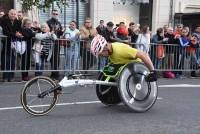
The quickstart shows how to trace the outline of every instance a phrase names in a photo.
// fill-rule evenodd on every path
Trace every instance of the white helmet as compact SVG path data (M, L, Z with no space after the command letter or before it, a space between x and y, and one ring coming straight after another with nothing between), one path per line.
M93 39L91 43L91 48L90 49L93 55L97 57L98 57L98 56L103 50L107 43L106 39L102 36L100 35L96 35Z

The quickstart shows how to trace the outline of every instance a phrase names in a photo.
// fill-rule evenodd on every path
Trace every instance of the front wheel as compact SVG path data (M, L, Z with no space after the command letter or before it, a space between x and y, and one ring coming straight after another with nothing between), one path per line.
M158 91L157 90L157 83L155 82L146 82L145 79L145 75L148 71L147 67L145 66L141 63L133 63L135 62L128 64L123 70L120 75L119 82L119 92L124 103L126 105L132 110L136 112L144 112L148 110L152 107L155 102L157 98Z
M27 82L25 86L22 90L21 95L21 103L26 112L27 112L32 115L39 116L47 114L53 109L58 99L58 96L57 91L54 91L42 97L39 96L39 94L52 88L56 87L56 83L54 81L47 77L41 76L37 76L39 77L36 77Z

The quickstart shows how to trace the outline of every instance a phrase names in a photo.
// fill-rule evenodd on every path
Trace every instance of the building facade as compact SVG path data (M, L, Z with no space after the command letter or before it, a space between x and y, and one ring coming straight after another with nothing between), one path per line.
M105 22L112 21L116 24L122 21L128 26L129 22L134 21L132 22L139 23L142 25L149 25L154 33L157 28L167 24L174 27L178 23L182 23L187 26L189 26L192 30L200 21L200 0L68 0L68 5L66 6L62 5L59 7L57 7L55 3L50 9L43 10L39 10L35 8L30 12L28 16L33 20L38 20L41 22L43 22L50 18L50 10L53 8L58 8L61 12L60 20L63 25L68 24L69 21L73 20L77 20L80 26L82 25L85 17L91 17L93 21L93 25L96 26L98 25L100 20L104 20ZM7 11L11 8L19 9L19 11L21 7L20 0L0 0L0 10L5 9L3 10Z
M149 25L151 28L153 33L155 33L156 29L159 27L163 27L163 25L175 26L178 23L182 23L187 26L188 26L192 29L193 29L195 25L199 24L200 20L200 0L158 0L140 1L135 3L131 3L131 0L127 0L126 4L123 4L119 2L125 0L92 0L91 4L90 13L91 17L93 18L94 24L94 25L98 25L100 19L105 19L103 20L108 21L112 20L115 24L121 22L119 21L123 21L127 24L131 21L136 22L134 23L139 23L142 25Z

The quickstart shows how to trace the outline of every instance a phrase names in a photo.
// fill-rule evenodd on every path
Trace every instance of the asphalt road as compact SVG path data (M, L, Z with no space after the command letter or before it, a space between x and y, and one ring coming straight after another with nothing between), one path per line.
M75 88L67 89L66 90L69 94L60 96L58 104L62 104L55 107L55 109L46 116L37 117L31 116L24 111L21 107L20 100L20 92L25 83L0 83L0 134L200 134L200 79L179 79L173 80L161 79L158 81L159 87L159 98L151 109L144 113L136 113L130 112L123 104L108 107L100 103L97 98L95 92L94 87Z

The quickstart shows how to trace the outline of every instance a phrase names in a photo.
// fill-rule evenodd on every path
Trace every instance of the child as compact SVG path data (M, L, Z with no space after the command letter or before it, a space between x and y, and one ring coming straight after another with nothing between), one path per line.
M33 48L34 52L34 56L36 63L36 70L44 70L44 66L45 60L48 61L49 61L52 55L52 53L54 41L55 39L56 41L57 37L54 33L54 31L50 32L49 26L45 23L41 25L41 32L36 34L35 39L36 37L36 42L34 44ZM41 75L42 75L42 71L41 73L40 71L35 73L36 76ZM38 46L40 46L39 48L38 50Z

